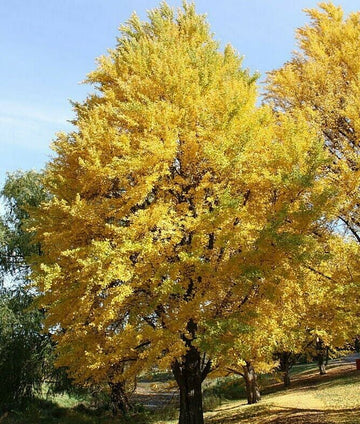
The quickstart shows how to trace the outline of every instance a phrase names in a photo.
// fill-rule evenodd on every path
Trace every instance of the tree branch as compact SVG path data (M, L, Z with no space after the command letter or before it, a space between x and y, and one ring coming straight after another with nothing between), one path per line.
M211 365L212 365L211 359L209 359L206 364L204 368L202 369L201 374L201 382L203 382L208 374L212 371Z
M243 377L244 377L244 374L237 370L229 367L226 367L226 369L232 373L237 374L235 375L239 375Z
M359 244L360 242L360 237L356 230L350 225L349 221L348 221L344 218L342 216L338 216L339 219L344 222L347 227L351 232L354 236L358 242Z

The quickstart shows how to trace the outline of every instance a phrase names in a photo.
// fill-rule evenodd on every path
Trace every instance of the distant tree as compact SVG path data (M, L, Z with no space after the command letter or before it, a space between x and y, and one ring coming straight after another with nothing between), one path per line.
M47 356L51 347L49 338L41 333L43 316L38 310L29 311L33 297L21 288L15 289L0 289L0 296L0 409L4 410L18 405L22 400L32 397L36 391L40 390L48 369Z
M279 111L296 114L302 112L311 126L317 128L324 140L326 146L332 157L332 162L329 166L333 172L332 176L339 189L338 196L342 199L337 214L338 223L343 224L358 243L360 242L360 121L360 64L357 57L360 41L360 13L350 13L345 19L343 10L331 3L320 3L320 9L310 9L306 10L311 20L309 24L297 30L297 37L299 49L290 60L279 69L269 73L267 83L266 99Z
M37 309L32 307L35 292L24 287L28 282L30 259L33 255L39 255L39 245L31 241L32 234L26 231L26 227L29 217L29 209L38 206L47 196L41 182L41 174L34 171L24 172L19 171L13 174L9 174L0 193L3 201L3 213L0 219L0 279L4 284L0 292L0 408L5 409L15 405L23 400L32 396L41 386L51 367L48 359L52 349L52 344L48 335L42 334L42 325L43 313Z
M321 374L325 372L325 355L329 348L336 348L351 340L356 334L359 311L358 307L360 243L360 112L360 64L356 57L360 42L360 13L351 13L345 18L342 8L329 3L320 3L320 9L310 9L306 11L311 20L309 24L297 30L297 37L299 49L290 60L279 69L269 73L267 84L266 98L278 112L294 114L302 113L312 127L317 130L332 158L328 171L331 178L338 187L337 207L333 215L333 230L338 233L343 227L358 245L346 238L345 244L338 240L338 246L331 248L333 257L331 269L326 265L321 270L312 268L314 273L320 276L319 298L310 305L309 316L313 323L309 323L317 347L315 355L318 359ZM334 287L328 282L332 281L335 285L335 290L343 295L334 298ZM326 252L326 242L322 240ZM322 325L318 317L322 317Z
M40 245L32 240L33 234L26 229L29 217L29 209L38 207L48 196L42 184L42 174L35 171L18 171L7 176L5 183L0 193L3 203L4 212L0 218L0 274L3 280L6 276L9 278L16 279L20 282L24 282L28 277L30 270L30 265L31 257L40 254Z

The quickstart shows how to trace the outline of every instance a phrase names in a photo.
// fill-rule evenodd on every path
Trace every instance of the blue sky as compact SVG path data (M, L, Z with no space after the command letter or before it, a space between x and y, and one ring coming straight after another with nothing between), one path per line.
M146 18L146 11L158 5L159 1L145 0L3 0L0 9L0 49L2 61L0 68L1 95L0 100L0 185L4 180L6 173L19 169L41 169L52 154L49 146L57 131L71 129L67 121L73 116L69 99L82 100L93 88L79 84L95 66L95 58L114 46L118 28L135 10L142 18ZM252 71L258 71L262 74L279 66L290 57L290 53L295 47L294 34L295 28L304 25L308 19L301 9L315 7L318 2L310 0L197 0L196 4L199 12L206 12L216 39L224 45L229 42L245 57L244 65ZM360 8L359 0L343 0L341 4L346 12ZM168 0L169 5L179 6L182 2Z

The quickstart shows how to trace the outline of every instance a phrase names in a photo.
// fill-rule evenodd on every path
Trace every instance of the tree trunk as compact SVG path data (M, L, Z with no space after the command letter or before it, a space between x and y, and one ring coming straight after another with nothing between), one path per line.
M325 364L326 368L328 366L330 349L328 345L326 348L326 353Z
M284 372L283 377L284 387L288 388L288 386L289 388L291 384L290 375L289 377L289 372L288 370Z
M202 392L201 386L203 379L201 368L201 359L199 351L193 346L190 347L180 363L177 359L172 366L172 370L180 390L180 409L179 424L203 424Z
M280 370L283 374L283 379L284 385L285 387L289 387L291 383L290 378L289 372L292 365L292 354L293 353L284 351L278 354L278 355L280 362L279 366Z
M245 381L246 389L248 404L252 404L257 403L260 399L261 398L259 388L257 384L257 376L255 371L251 363L246 361L246 365L243 366L243 376Z
M125 382L119 382L115 383L109 382L109 384L111 391L111 406L113 414L117 416L120 412L125 415L130 411L131 407L127 394L125 390Z
M358 354L360 351L360 336L356 336L354 343L355 350Z
M326 366L325 362L326 352L326 347L322 339L318 337L316 341L317 358L320 375L322 375L326 374Z
M324 359L324 355L318 354L318 363L320 374L321 375L327 374L326 373L326 367Z

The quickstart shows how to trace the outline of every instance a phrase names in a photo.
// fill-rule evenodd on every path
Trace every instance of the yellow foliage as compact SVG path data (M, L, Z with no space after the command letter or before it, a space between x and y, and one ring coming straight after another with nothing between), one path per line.
M183 355L190 344L205 350L222 338L233 340L237 334L219 324L236 320L242 325L264 325L268 330L258 336L261 344L272 327L273 300L286 281L294 281L297 269L310 254L317 239L312 230L320 228L325 209L329 211L334 193L325 174L328 158L316 133L301 116L277 118L268 107L256 107L256 80L241 68L241 58L228 46L222 53L212 37L205 19L195 13L194 6L186 5L177 14L164 4L149 13L149 22L142 22L134 15L122 29L116 48L98 61L98 68L87 77L97 90L83 104L76 104L76 131L60 135L54 145L56 156L47 166L46 183L52 197L33 218L44 253L33 274L47 309L47 326L57 333L59 364L68 366L73 377L82 382L107 380L118 364L125 364L123 379L155 364L166 368ZM195 322L196 332L189 331L188 322Z
M297 116L303 115L311 128L324 140L324 146L329 153L331 160L326 171L329 179L337 190L337 196L326 215L329 220L328 230L333 232L332 236L323 232L317 232L318 238L317 251L323 256L319 262L308 262L305 270L304 305L299 309L303 311L299 326L306 329L311 336L321 338L327 346L341 346L352 339L360 330L356 318L359 312L359 263L360 221L359 217L360 169L359 145L360 105L359 98L360 64L357 58L360 42L360 12L352 13L345 18L342 9L330 3L321 3L319 9L306 10L311 23L297 30L297 37L300 50L280 69L270 72L268 76L266 99L278 113ZM343 235L343 228L354 238L348 238Z
M331 178L338 187L338 199L336 213L351 232L358 232L359 215L358 211L359 199L360 164L359 147L360 113L360 64L357 58L360 41L360 13L351 13L345 19L342 9L330 3L320 3L320 9L306 10L311 19L310 24L298 30L297 35L300 51L294 54L293 58L280 69L269 73L266 98L278 109L292 113L303 113L311 126L315 128L324 139L327 148L332 156L331 170L333 171Z

